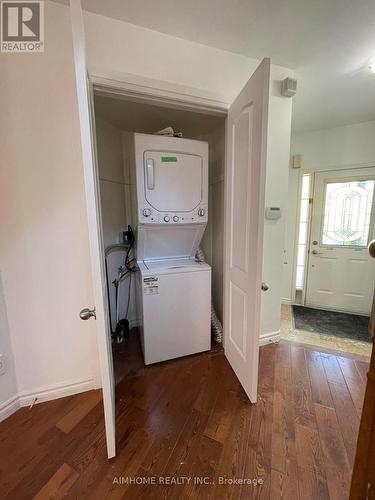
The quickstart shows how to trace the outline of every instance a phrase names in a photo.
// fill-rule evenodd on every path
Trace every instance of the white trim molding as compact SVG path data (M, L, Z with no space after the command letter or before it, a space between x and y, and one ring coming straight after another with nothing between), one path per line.
M1 422L10 416L14 413L20 408L20 404L18 395L15 395L0 405L0 422Z
M282 298L281 303L283 305L292 305L294 303L292 299L290 298Z
M46 386L37 388L32 391L28 391L20 392L18 395L21 407L30 405L34 403L39 403L56 399L95 389L96 387L93 377L89 379L82 379L75 381L71 381L60 384Z
M263 345L278 343L280 340L280 330L277 331L261 334L259 338L259 346L265 346Z
M4 420L14 413L22 407L28 406L73 395L92 390L97 389L94 379L90 378L91 379L82 379L74 381L68 381L64 383L36 388L35 390L21 392L6 401L0 405L0 422Z
M94 89L95 93L99 95L108 96L130 100L137 102L146 102L168 107L203 112L207 114L226 116L228 108L228 103L224 101L222 97L200 89L187 87L179 84L151 79L135 75L123 73L119 75L110 73L104 76L98 76L94 72L90 72L89 77Z

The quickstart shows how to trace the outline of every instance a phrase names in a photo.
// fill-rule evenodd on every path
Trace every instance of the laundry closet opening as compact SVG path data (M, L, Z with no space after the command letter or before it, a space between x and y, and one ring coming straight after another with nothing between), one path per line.
M103 243L105 251L109 304L109 319L111 327L115 372L117 381L130 371L145 366L139 341L142 309L140 310L140 271L128 272L128 267L136 267L134 244L131 249L126 263L129 241L128 226L136 231L137 219L134 184L134 134L154 134L170 126L175 134L181 133L182 139L191 139L208 143L208 219L200 244L206 261L211 268L211 289L206 294L211 295L214 309L220 322L223 318L224 183L225 147L225 115L211 114L200 112L129 100L121 96L110 96L94 93L94 104ZM186 277L169 283L171 295L187 284ZM174 155L165 154L161 159L169 169ZM178 273L181 262L171 260L171 267ZM171 337L165 344L165 350L179 340ZM220 348L211 331L211 348ZM176 239L181 242L186 234L185 226L181 226L181 236ZM197 290L201 290L205 285L198 280L193 283ZM175 302L169 314L180 315ZM167 314L165 304L159 316ZM198 273L190 273L197 280ZM188 174L183 182L189 182ZM182 322L184 317L180 308ZM171 355L170 359L180 356ZM127 338L127 327L130 333ZM176 136L176 141L182 140Z

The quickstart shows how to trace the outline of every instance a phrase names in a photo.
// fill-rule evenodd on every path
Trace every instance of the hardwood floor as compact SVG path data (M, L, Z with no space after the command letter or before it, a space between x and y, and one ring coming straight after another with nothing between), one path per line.
M24 408L0 424L0 498L17 500L61 498L118 499L242 499L344 500L348 495L363 396L367 366L365 362L315 351L285 342L260 348L259 399L256 405L250 404L221 351L193 356L144 368L140 360L137 343L131 342L121 347L118 354L117 415L118 456L109 462L106 457L101 391L94 391L34 406L31 410ZM134 485L135 478L144 483ZM181 484L166 484L178 480Z

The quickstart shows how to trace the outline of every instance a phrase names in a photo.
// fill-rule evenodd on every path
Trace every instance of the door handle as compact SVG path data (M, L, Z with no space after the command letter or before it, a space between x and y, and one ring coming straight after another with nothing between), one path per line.
M147 189L149 190L153 190L154 188L155 183L154 176L154 162L152 158L146 160L146 179Z
M85 308L80 311L80 319L85 320L87 320L93 317L96 319L96 310L94 306L94 309L90 310L89 308Z
M368 248L369 254L370 256L375 258L375 240L373 240L369 243Z
M312 250L312 254L317 255L323 253L318 251L318 250Z
M270 287L268 283L264 282L262 282L261 286L261 290L264 291L268 291Z

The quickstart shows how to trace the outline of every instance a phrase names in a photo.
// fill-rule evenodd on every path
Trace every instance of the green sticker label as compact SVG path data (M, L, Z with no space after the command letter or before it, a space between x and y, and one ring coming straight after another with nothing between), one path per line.
M177 162L177 157L173 156L165 156L161 157L161 162Z

